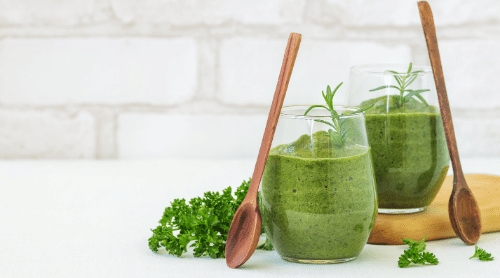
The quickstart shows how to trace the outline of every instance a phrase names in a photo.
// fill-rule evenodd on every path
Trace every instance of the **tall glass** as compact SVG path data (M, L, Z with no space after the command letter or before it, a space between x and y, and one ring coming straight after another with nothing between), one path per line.
M439 190L446 176L449 166L449 157L431 68L426 66L392 65L365 65L352 67L350 74L349 104L363 107L371 105L374 106L365 112L366 126L374 165L378 196L379 212L396 214L411 213L422 211L432 202Z
M377 213L376 191L369 145L367 139L363 113L352 113L356 109L341 107L334 107L340 115L340 130L335 130L328 123L332 123L331 115L327 110L314 109L304 117L307 106L289 106L282 109L275 135L262 180L262 191L260 207L266 233L280 256L285 260L304 263L333 263L349 261L357 257L366 243L373 226ZM338 134L344 134L345 141L339 143L336 139Z

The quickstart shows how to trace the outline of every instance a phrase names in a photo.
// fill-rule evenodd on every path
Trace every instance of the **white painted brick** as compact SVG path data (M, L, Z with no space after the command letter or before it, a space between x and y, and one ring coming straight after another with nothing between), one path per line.
M461 157L500 157L500 118L486 115L482 116L472 116L466 117L454 114L453 113L453 118L458 147Z
M270 104L272 99L282 62L284 50L286 46L286 39L279 41L272 41L249 39L231 39L223 42L220 52L220 90L217 97L225 103L242 105L249 104ZM301 50L298 55L302 55Z
M118 125L118 158L192 158L215 159L238 159L243 158L256 159L259 149L268 115L231 115L227 114L219 115L173 115L128 113L119 116Z
M390 25L403 26L418 22L419 18L416 1L400 0L382 0L376 1L354 0L347 1L341 0L325 0L321 1L313 1L307 9L306 16L307 20L319 23L341 24L347 26L385 26Z
M369 27L378 26L399 26L420 25L420 20L417 1L411 0L381 0L377 1L355 0L346 1L344 0L326 0L322 1L315 1L308 3L306 10L306 20L319 23L339 24L347 26ZM428 0L432 9L436 26L457 25L475 23L488 23L492 21L499 22L500 6L500 1L494 0L478 0L474 1L466 0Z
M457 108L500 108L500 95L497 91L500 86L500 80L497 75L500 71L500 56L498 55L500 47L500 41L441 41L439 45L448 96L450 100L450 106Z
M195 42L191 39L111 38L71 38L67 39L6 39L0 42L0 104L18 104L41 105L94 103L109 104L141 103L154 104L175 104L187 101L193 97L197 84L197 54Z
M351 66L369 63L409 63L411 56L410 46L402 45L386 46L370 42L329 42L310 40L304 37L301 44L291 78L284 105L299 104L311 104L324 103L320 92L326 89L327 85L335 86L341 82L345 82L334 99L337 104L346 104L349 72ZM274 94L286 45L286 39L273 41L246 39L232 39L224 42L222 46L220 55L221 79L220 91L218 96L224 103L243 105L247 104L270 105Z
M500 22L500 1L496 0L473 0L475 1L467 0L430 0L429 3L432 9L435 22L437 26L454 25L459 25L485 23ZM419 17L417 15L418 24L420 24Z
M42 25L52 24L63 25L74 25L80 23L91 15L93 6L95 0L16 0L0 0L0 25L31 25L35 24Z
M93 117L87 112L72 113L64 112L28 111L24 111L0 109L0 158L95 158L95 122Z
M199 63L198 65L200 74L199 83L199 97L207 99L213 99L216 90L217 82L217 55L219 44L215 40L211 39L205 39L203 40L199 40L198 44L199 50Z
M93 114L96 120L95 126L96 128L96 158L101 159L107 159L116 158L116 112L104 109L99 109L98 111L94 111Z
M92 0L92 9L91 17L87 18L88 19L83 22L86 23L91 23L96 25L100 23L105 23L106 21L109 22L115 20L116 18L112 10L112 8L111 4L109 0Z
M210 1L202 0L173 0L169 1L149 0L111 0L114 11L117 17L124 22L128 23L137 22L162 23L169 23L175 25L192 25L203 24L216 25L226 23L259 24L268 24L301 23L302 16L305 0L276 0L272 1L264 0L245 1L241 0L214 0Z

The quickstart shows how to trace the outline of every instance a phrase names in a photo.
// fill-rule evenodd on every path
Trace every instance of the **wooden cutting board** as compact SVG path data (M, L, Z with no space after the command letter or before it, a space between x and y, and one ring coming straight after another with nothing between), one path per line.
M401 238L410 238L416 240L421 240L426 234L426 241L455 237L456 236L451 226L448 213L448 202L452 188L453 176L447 176L441 189L433 202L424 212L402 215L396 215L378 214L374 227L369 238L368 243L373 244L379 244L398 245L403 244ZM465 178L477 201L480 208L482 224L482 233L500 231L500 176L496 176L480 174L467 174Z

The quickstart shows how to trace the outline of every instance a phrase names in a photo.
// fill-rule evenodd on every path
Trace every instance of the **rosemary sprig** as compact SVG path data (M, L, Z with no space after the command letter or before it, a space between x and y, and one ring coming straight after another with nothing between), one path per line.
M413 97L415 97L423 103L428 106L428 104L425 100L420 94L423 92L430 91L429 89L423 89L417 90L407 89L411 83L415 81L418 76L418 72L419 73L424 71L412 71L412 64L410 61L406 75L402 75L406 73L399 73L395 71L389 70L387 72L393 73L395 79L399 86L392 85L388 86L386 85L382 86L369 90L370 92L379 90L387 88L393 88L399 90L399 98L397 103L398 107L401 107ZM405 91L407 93L405 96Z
M328 84L326 91L326 95L322 90L322 94L327 106L323 105L313 105L308 108L304 114L307 115L312 109L317 108L321 108L325 109L329 111L332 119L332 122L316 119L314 121L326 124L332 127L334 129L329 129L328 132L332 139L334 145L340 148L344 145L345 141L347 138L347 132L345 127L344 120L340 116L333 106L333 98L336 92L343 83L342 82L332 91ZM372 107L374 105L370 105L370 106L358 109L352 113L357 113L362 112Z

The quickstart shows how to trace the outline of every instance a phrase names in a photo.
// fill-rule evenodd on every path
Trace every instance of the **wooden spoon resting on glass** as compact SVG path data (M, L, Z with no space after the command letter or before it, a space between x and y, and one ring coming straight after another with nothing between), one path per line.
M437 42L436 34L432 12L429 4L425 1L419 1L418 5L422 24L429 54L431 64L434 76L446 138L454 174L453 188L449 202L448 208L451 225L458 237L462 239L466 244L471 245L477 242L481 234L481 224L480 211L477 202L467 184L461 167L451 114L450 108L446 91L443 72Z
M291 33L287 45L279 78L269 114L264 134L251 182L246 196L237 210L232 221L228 234L225 251L226 261L227 265L231 268L237 268L246 262L254 252L258 243L261 231L262 220L257 201L258 190L264 170L274 135L286 92L294 64L301 40L301 35L296 33Z

